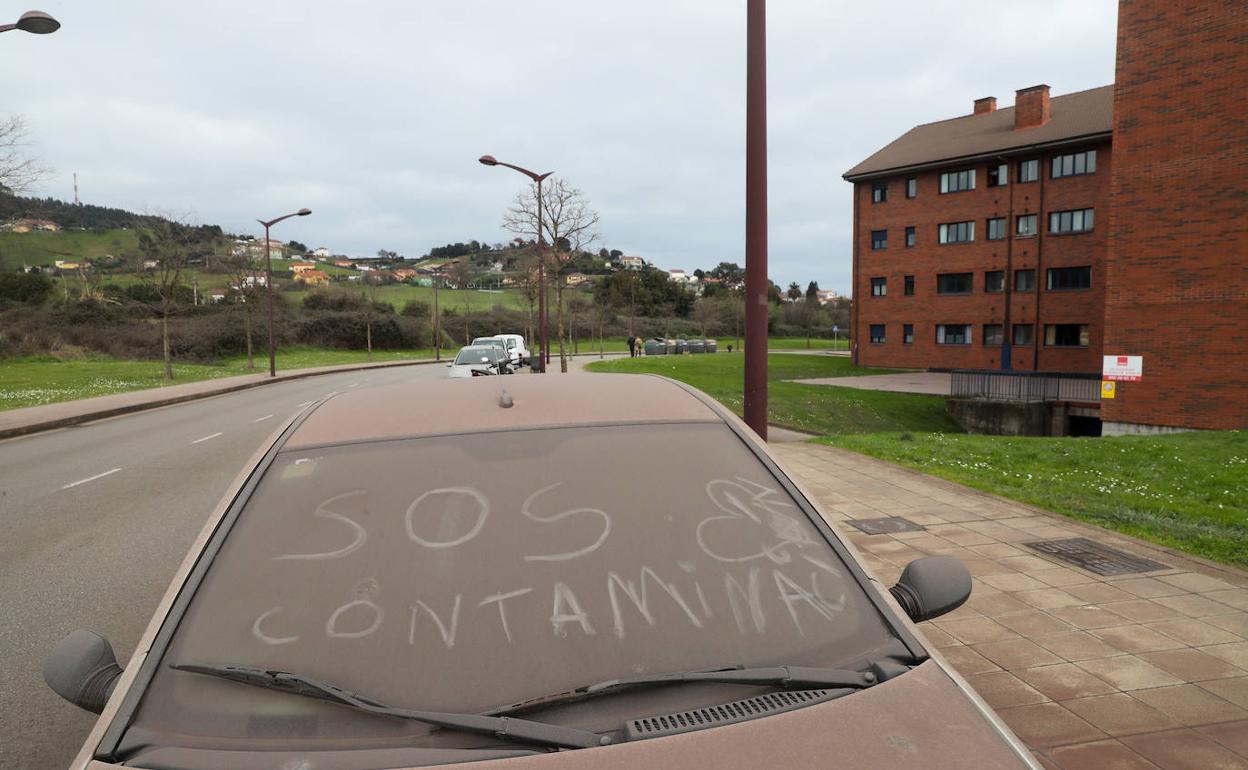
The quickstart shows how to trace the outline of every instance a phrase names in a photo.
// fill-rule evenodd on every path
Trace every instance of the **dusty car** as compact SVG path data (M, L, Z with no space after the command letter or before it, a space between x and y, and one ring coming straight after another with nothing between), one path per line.
M892 590L878 583L756 436L721 405L682 384L649 375L589 375L488 381L408 383L338 394L311 406L281 430L233 483L180 569L123 673L103 637L76 631L51 653L44 674L52 688L81 707L102 713L72 767L201 770L212 768L518 768L1038 768L1024 747L917 632L913 622L954 609L970 595L971 577L953 558L930 557L912 562Z

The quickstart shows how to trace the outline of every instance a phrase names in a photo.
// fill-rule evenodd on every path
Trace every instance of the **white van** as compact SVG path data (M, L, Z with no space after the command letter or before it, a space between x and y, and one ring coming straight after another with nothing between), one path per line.
M530 353L526 345L524 336L517 334L499 334L487 339L501 340L504 344L513 366L530 365ZM482 344L486 338L481 338L474 340L473 344Z

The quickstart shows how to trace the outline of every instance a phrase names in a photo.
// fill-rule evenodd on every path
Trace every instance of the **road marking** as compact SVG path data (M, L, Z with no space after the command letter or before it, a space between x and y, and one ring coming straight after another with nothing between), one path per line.
M299 409L300 408L306 407L315 402L311 401L306 401L297 405Z
M191 442L193 444L198 444L223 435L223 432L218 432L213 434L197 439Z
M105 477L122 470L120 467L83 479L67 484L61 487L62 490L71 488Z
M258 423L273 417L273 414L269 414L258 418L252 421L254 423Z
M349 388L354 388L358 387L359 383L357 382L353 382L348 385Z
M340 392L338 391L332 391L324 396L323 396L321 400L324 400L336 395Z

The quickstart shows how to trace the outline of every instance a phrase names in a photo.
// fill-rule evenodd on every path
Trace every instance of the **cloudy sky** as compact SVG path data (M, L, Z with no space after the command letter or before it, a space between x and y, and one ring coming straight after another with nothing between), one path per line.
M9 32L0 38L0 110L25 116L38 154L57 172L37 193L72 199L72 172L78 172L83 201L144 211L183 212L235 232L257 232L254 220L308 206L315 215L283 224L278 235L359 257L386 248L412 257L449 241L507 241L498 224L524 179L512 172L475 163L484 152L541 171L553 170L581 189L602 216L600 243L669 268L693 269L743 259L745 0L413 0L364 4L318 0L216 0L194 4L161 0L0 0L0 17L15 17L36 2L65 25L51 37ZM967 114L974 98L993 94L1008 107L1017 88L1048 82L1055 95L1107 84L1113 80L1116 14L1115 0L897 0L893 2L770 0L769 17L770 273L777 282L818 280L821 287L849 290L851 197L842 172L915 124Z

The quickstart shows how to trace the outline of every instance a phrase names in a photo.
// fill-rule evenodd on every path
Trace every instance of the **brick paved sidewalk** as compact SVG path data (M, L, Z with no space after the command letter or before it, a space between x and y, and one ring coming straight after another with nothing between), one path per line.
M947 554L961 559L973 575L973 596L963 608L919 628L1049 768L1067 770L1140 769L1248 770L1248 573L1217 565L850 452L803 442L772 447L831 519L859 548L868 567L890 585L908 562L925 554ZM1034 552L1020 543L1081 536L1168 566L1165 570L1107 577ZM869 536L845 524L848 520L902 516L925 530Z

